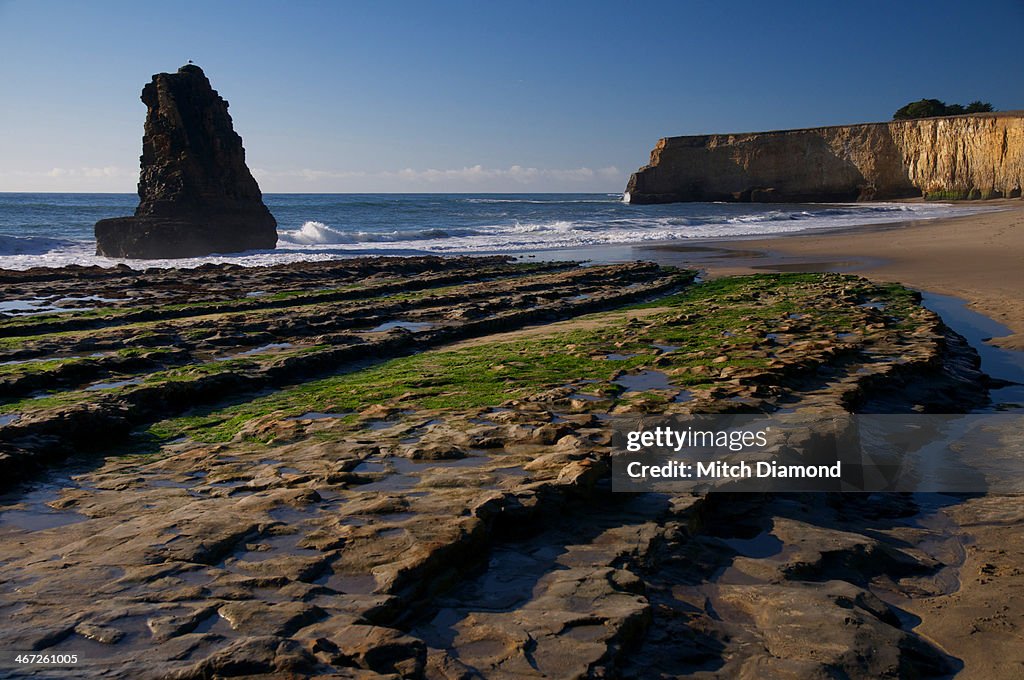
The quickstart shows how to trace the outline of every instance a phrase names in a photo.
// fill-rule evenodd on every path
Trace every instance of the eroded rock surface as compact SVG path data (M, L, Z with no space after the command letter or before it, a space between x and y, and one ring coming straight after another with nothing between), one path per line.
M950 410L985 400L976 356L907 290L837 275L761 275L691 285L691 274L643 264L581 268L562 263L523 265L499 259L424 260L365 261L359 280L335 281L335 265L205 270L186 284L165 273L135 274L138 288L164 301L139 310L126 298L101 309L3 320L5 367L0 432L6 469L91 449L34 475L0 500L0 648L77 652L90 661L65 677L192 678L245 676L370 678L673 677L940 677L956 671L963 661L913 631L912 602L937 606L956 591L963 555L944 510L898 495L617 494L610 491L611 422L621 414L790 411L822 414L864 410ZM137 364L111 363L108 353L136 338L144 350ZM30 296L48 284L27 274L2 284ZM989 509L974 518L1020 524L1020 513ZM984 579L995 557L979 550L967 563ZM37 400L24 392L30 374L49 395ZM1002 634L1009 619L992 618L977 625ZM272 281L272 295L237 295ZM88 373L64 373L63 364L89 366Z
M1019 198L1024 184L1024 112L1003 112L984 114L766 132L671 137L660 139L651 154L651 161L631 176L626 189L630 203L658 203L688 201L794 202L876 200L919 196L942 199Z

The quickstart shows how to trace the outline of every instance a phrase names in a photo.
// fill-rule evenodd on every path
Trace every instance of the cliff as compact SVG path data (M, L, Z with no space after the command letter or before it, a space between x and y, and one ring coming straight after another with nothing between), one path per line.
M262 201L262 193L246 165L242 139L234 130L226 101L218 95L199 66L188 64L173 74L157 73L143 89L141 98L147 107L139 187L140 203L133 217L105 219L96 224L97 254L115 257L140 258L171 258L274 248L277 240L276 221Z
M690 201L821 202L894 199L921 196L939 199L1020 197L1024 176L1024 112L1020 111L754 133L670 137L659 140L651 154L651 161L631 176L626 189L628 203L660 203Z

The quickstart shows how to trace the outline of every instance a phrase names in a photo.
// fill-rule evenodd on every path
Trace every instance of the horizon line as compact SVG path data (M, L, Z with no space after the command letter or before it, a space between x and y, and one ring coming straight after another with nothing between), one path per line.
M548 195L571 194L623 194L625 191L562 191L558 192L546 191L537 191L499 192L489 191L481 192L459 191L419 192L380 191L348 192L302 192L280 191L261 191L262 195L403 195ZM8 191L0 190L0 195L11 194L68 194L91 195L137 195L137 192L64 191Z

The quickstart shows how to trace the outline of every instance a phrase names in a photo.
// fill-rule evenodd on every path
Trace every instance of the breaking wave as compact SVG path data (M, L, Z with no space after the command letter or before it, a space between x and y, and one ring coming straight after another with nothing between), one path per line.
M176 260L128 261L129 266L191 266L219 262L253 265L328 259L371 254L420 254L505 253L612 246L697 239L749 237L915 219L927 219L992 209L931 203L808 204L772 204L700 203L657 205L624 205L621 194L546 194L492 195L439 194L359 195L264 194L265 200L280 225L277 249ZM112 266L123 261L96 256L92 228L97 218L129 211L137 197L127 195L68 198L62 195L0 195L0 267L22 269L38 266L56 267L71 264Z
M407 241L453 238L477 235L477 231L470 229L443 229L397 230L388 232L352 231L343 231L317 221L306 221L300 229L279 231L279 237L283 242L301 245L334 245L368 243L397 243Z
M659 207L647 210L627 210L607 214L577 207L574 219L517 219L510 214L504 221L475 224L471 227L451 228L426 227L418 229L345 230L319 221L305 221L299 229L280 231L282 248L321 248L363 253L380 252L426 252L443 253L504 252L617 245L699 238L724 238L782 234L810 229L831 228L915 218L941 217L950 214L951 206L943 204L886 204L802 206L796 209L731 204L709 207L703 203L703 212L690 208L692 215L662 214L686 209ZM473 198L476 202L544 203L534 199ZM548 208L545 212L557 214L557 210ZM595 201L608 205L608 199Z

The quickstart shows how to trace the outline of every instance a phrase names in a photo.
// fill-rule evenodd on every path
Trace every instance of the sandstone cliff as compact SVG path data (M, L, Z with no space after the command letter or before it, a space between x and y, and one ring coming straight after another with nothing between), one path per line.
M276 221L264 204L259 187L247 167L241 138L234 130L227 103L213 88L200 67L188 64L173 74L159 73L143 89L141 98L147 107L139 188L140 203L133 217L106 219L96 223L97 254L115 257L142 258L173 258L276 247Z
M1024 174L1024 112L1019 111L755 133L671 137L660 139L652 152L650 162L631 176L626 189L629 203L659 203L689 201L714 201L795 202L877 200L921 196L938 199L1020 197Z

